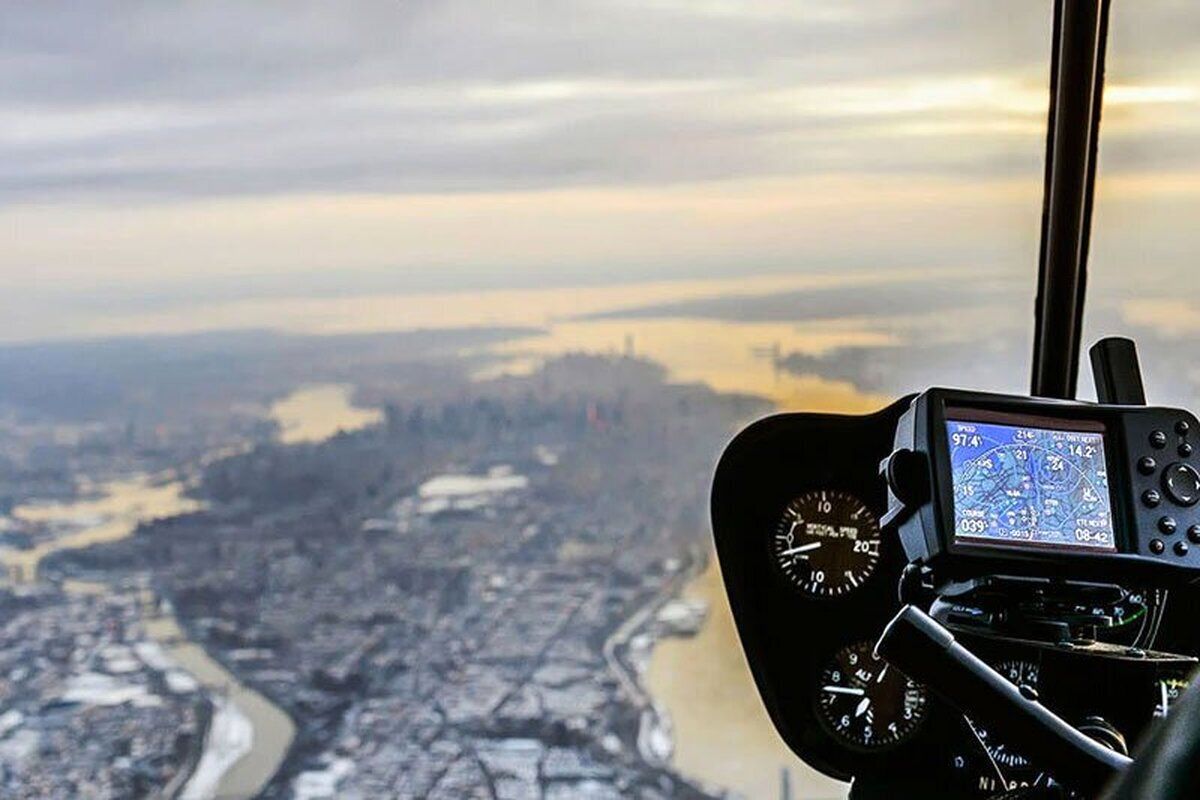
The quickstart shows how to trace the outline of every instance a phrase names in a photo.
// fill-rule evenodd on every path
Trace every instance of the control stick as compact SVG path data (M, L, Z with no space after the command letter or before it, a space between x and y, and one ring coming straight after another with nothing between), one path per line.
M1132 759L1107 748L1074 728L1041 704L1034 689L1014 685L956 641L952 633L918 608L907 604L886 627L876 646L876 653L913 679L921 682L951 706L1011 741L1020 743L1021 752L1035 753L1053 775L1070 786L1092 796L1129 767Z

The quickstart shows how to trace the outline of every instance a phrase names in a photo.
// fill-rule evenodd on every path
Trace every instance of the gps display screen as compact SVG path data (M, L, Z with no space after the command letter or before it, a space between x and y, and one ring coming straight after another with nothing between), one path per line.
M1080 549L1114 551L1116 547L1105 457L1103 426L1096 424L1092 430L1065 429L999 423L988 420L946 420L946 427L952 476L955 542L1051 549Z

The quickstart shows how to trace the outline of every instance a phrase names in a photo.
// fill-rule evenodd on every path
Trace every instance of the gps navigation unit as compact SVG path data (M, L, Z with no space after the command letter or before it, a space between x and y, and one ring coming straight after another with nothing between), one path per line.
M1006 424L1007 416L948 411L957 418L945 421L953 488L954 532L955 542L1060 549L1076 548L1115 551L1116 547L1102 428L1065 430L1049 421L1038 424Z
M880 465L888 490L888 511L881 523L896 526L908 560L931 569L935 580L950 581L990 575L1005 575L1101 581L1117 573L1164 585L1200 578L1200 456L1192 454L1200 424L1190 412L1169 408L1053 400L932 388L914 399L897 426L893 453Z

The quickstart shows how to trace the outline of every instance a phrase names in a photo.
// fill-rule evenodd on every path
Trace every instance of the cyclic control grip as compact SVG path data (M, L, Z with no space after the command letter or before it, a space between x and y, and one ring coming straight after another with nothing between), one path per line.
M1040 703L1032 690L1014 685L956 641L952 633L916 607L908 605L888 624L876 646L877 653L911 678L922 683L956 709L1002 735L1024 752L1037 753L1042 762L1064 783L1093 796L1132 764L1130 759L1105 747L1074 728Z

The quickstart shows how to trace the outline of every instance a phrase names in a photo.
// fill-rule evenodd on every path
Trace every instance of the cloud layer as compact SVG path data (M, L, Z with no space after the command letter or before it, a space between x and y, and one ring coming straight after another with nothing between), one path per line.
M1052 3L879 0L395 0L165 3L129 0L104 5L64 2L8 3L0 11L0 232L0 340L120 330L119 316L231 300L581 283L756 273L957 266L966 281L979 270L1027 279L1035 264ZM1132 266L1140 284L1181 272L1200 242L1191 232L1200 205L1200 36L1180 21L1196 14L1184 0L1157 0L1115 8L1095 258L1117 291Z
M871 2L725 2L721 0L438 2L124 3L115 7L65 3L10 4L5 10L0 142L6 153L0 183L5 201L127 193L160 197L326 191L436 192L647 183L848 170L1007 174L1036 162L1044 100L1049 5Z

